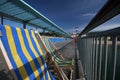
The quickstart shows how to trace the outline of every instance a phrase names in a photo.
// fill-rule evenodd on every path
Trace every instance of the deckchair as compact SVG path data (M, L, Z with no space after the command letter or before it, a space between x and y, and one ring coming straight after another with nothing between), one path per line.
M51 47L54 53L60 57L61 59L66 61L71 62L74 64L74 59L70 58L64 58L62 54L63 53L60 53L56 46L54 44L50 39L49 37L49 40L48 40L51 45Z
M52 61L52 62L57 63L56 65L58 66L58 64L55 60L55 56L54 58L53 56L47 48L46 45L43 40L42 36L40 36L40 35L36 30L36 36L40 44L41 42L42 44L42 48L43 46L46 52L47 53L48 53L50 59L51 57ZM72 74L73 70L71 66L71 64L70 66L68 62L67 64L65 63L66 64L62 63L63 64L59 65L59 67L62 67L62 69L69 69L71 73L70 76L70 80L72 79ZM63 67L63 66L64 66L65 67Z
M52 60L52 64L56 65L54 67L57 72L57 74L59 74L60 79L58 80L68 80L67 76L65 74L61 68L53 61L53 57L51 60ZM36 43L38 47L39 46L40 46L37 39L36 40L37 37L35 33L33 31L32 33L32 37ZM50 54L49 56L51 56ZM43 53L43 55L44 55L44 54Z
M48 37L42 37L43 40L45 45L46 45L46 46L48 50L50 54L51 52L51 54L54 58L54 59L58 64L59 66L64 67L62 66L66 67L64 66L71 67L72 67L73 63L73 61L60 59L59 56L57 56L54 50L51 45Z
M54 49L54 53L55 51L59 57L64 60L65 59L67 59L63 57L63 56L58 50L54 44L54 42L53 44L50 40L50 42Z
M40 47L37 42L33 39L32 35L33 31L30 31L18 28L12 27L5 25L7 26L0 25L0 34L1 32L0 39L0 56L2 56L4 63L6 67L5 69L9 74L12 77L11 80L55 80L55 79L51 73L49 71L43 57L43 53Z

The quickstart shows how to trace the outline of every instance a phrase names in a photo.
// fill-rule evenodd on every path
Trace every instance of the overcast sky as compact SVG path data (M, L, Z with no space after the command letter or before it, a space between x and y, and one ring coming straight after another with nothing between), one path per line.
M86 27L86 26L90 21L97 13L103 6L107 1L108 0L23 0L26 2L41 13L49 19L59 26L64 30L67 32L71 32L75 31L75 27L79 27L79 31L83 30L82 29ZM103 25L109 26L107 25L111 23L112 22L109 22ZM115 20L117 20L116 17ZM114 23L113 21L112 25Z

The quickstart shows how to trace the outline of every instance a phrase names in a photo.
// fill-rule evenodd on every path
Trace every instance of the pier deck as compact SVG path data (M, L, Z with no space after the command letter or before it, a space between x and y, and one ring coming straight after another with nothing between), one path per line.
M59 43L55 44L58 49L59 47L59 50L65 58L74 58L75 60L75 43L72 41L68 42ZM84 75L83 69L82 68L81 61L80 61L78 56L77 56L78 62L80 64L77 65L79 69L78 71L79 73L79 79L75 79L77 78L75 76L77 72L75 74L75 71L76 65L74 65L73 80L85 80ZM77 54L78 55L78 50L76 50Z

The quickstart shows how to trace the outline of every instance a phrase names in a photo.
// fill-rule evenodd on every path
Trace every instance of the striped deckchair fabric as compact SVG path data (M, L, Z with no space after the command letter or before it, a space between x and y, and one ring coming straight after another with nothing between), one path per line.
M52 49L55 54L56 55L61 59L67 61L67 62L71 62L71 60L74 65L74 59L72 58L67 58L63 57L62 53L60 53L60 52L53 42L50 40L50 39L49 37L48 41L50 45L51 49L51 51ZM70 42L69 41L69 43L70 43Z
M17 78L19 80L55 80L55 79L49 71L45 62L43 56L44 55L41 49L41 48L38 43L33 31L30 31L26 29L24 30L25 29L16 28L11 26L11 27L7 25L5 26L0 25L0 30L2 34L1 38L0 36L0 41L2 42L0 46L0 48L3 49L1 46L3 45L4 48L6 52L6 56L4 52L0 54L3 54L6 61L7 65L9 69L9 70L13 70L14 74ZM7 55L7 59L6 57Z
M56 51L51 44L50 38L45 36L42 36L42 39L46 47L48 52L52 55L52 57L54 60L59 66L60 67L64 70L65 70L65 73L67 69L67 74L66 72L67 76L69 73L69 77L68 75L69 79L70 80L72 80L73 74L73 70L74 60L72 59L67 59L63 58L56 54L58 53L55 53L60 51Z
M72 80L73 75L72 74L73 74L73 69L72 69L73 68L73 65L71 65L71 61L69 61L67 63L65 61L63 62L63 60L61 60L61 64L58 64L59 61L57 62L56 60L57 56L55 57L53 53L51 53L51 50L50 51L48 46L46 42L48 41L48 37L45 36L40 36L40 34L36 31L35 33L36 33L36 37L39 43L42 43L41 47L43 47L46 52L49 55L49 57L50 58L49 61L53 62L55 65L53 65L53 68L55 66L59 67L61 71L60 71L60 74L62 72L63 75L63 74L66 80L66 75L67 75L68 78L69 78L69 80ZM64 72L63 71L65 71L66 74L64 75ZM67 73L66 73L67 70ZM49 64L49 62L48 63ZM46 40L47 40L47 41ZM65 62L65 63L64 63ZM51 65L51 64L50 64Z
M58 55L56 54L54 48L53 50L51 43L50 45L49 37L42 37L43 40L46 47L49 52L50 54L51 52L51 54L56 62L57 62L59 66L63 67L64 66L72 66L74 62L75 61L70 60L66 60L60 59Z

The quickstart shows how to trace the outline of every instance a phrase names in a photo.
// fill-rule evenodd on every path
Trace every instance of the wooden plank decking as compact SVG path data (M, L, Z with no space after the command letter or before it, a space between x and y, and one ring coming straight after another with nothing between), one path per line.
M65 58L71 58L75 59L75 43L72 41L68 42L59 43L55 44L58 49L59 47L59 50ZM76 75L74 70L73 76L73 80L85 80L84 75L84 74L80 60L78 61L79 65L78 63L79 71L79 78L81 79L75 79L75 75ZM78 56L78 50L76 51L77 53ZM76 57L79 59L79 56ZM74 65L74 69L75 71L75 67ZM60 49L60 47L61 47L61 48Z
M67 42L59 43L55 44L56 46L63 55L65 58L75 58L75 45L73 41L69 41L71 42Z

